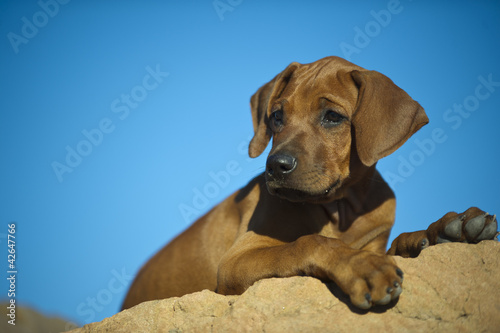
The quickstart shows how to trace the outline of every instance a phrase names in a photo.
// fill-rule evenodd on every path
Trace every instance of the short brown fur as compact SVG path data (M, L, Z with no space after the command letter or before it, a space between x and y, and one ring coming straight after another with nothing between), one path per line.
M122 306L128 308L144 301L182 295L206 289L225 294L240 294L255 282L263 278L307 275L334 282L348 295L355 306L366 309L375 304L386 304L400 295L402 282L402 273L391 256L385 254L389 234L395 219L395 195L375 168L377 160L393 152L429 120L422 107L384 75L364 69L338 57L328 57L310 64L293 63L257 91L250 100L255 134L249 146L249 155L254 158L262 153L272 138L271 156L285 155L295 157L294 171L274 178L271 167L206 214L154 256L139 272ZM397 239L388 253L409 256L419 252L428 235L423 231ZM324 114L333 111L341 116L341 121L330 127L324 125ZM283 114L283 125L273 129L273 113L277 110Z

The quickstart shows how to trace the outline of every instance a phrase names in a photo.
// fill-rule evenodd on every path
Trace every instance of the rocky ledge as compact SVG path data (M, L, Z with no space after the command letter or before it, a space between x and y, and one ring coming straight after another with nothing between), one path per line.
M325 284L314 278L301 277L266 279L256 283L240 296L223 296L206 290L181 297L143 303L96 323L92 323L72 331L73 333L94 332L303 332L496 332L500 329L500 243L496 241L484 241L476 245L453 243L434 246L427 249L416 259L396 258L399 266L405 273L404 290L398 301L387 306L375 308L369 311L360 311L352 307L344 294L331 284Z

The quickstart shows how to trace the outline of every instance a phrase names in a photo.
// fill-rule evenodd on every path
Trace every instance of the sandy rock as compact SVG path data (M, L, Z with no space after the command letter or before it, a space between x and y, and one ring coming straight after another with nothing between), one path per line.
M405 274L404 291L396 303L366 311L361 311L351 306L346 296L332 284L325 284L314 278L301 277L266 279L256 283L240 296L222 296L206 290L181 297L143 303L100 322L87 325L71 332L78 333L93 332L288 332L500 332L500 243L495 241L484 241L477 245L453 243L429 247L416 259L395 258Z

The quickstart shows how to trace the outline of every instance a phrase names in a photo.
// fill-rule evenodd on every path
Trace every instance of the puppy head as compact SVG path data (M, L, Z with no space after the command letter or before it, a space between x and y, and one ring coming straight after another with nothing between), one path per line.
M379 159L392 153L420 128L429 121L422 107L387 77L375 71L369 71L338 57L328 57L309 64L292 63L272 80L260 88L251 98L251 108L255 134L249 146L249 156L256 157L263 153L272 136L272 148L267 161L265 174L268 189L271 193L292 201L327 202L338 198L342 187L350 182L361 169L372 168Z

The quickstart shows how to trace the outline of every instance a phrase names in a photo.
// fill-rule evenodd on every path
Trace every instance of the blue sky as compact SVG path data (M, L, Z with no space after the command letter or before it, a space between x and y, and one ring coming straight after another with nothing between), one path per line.
M462 211L473 205L492 213L500 213L498 165L500 161L500 3L492 1L385 1L218 1L40 1L2 1L0 5L0 71L0 147L3 158L0 176L0 241L3 277L7 274L7 224L16 222L17 303L35 308L49 315L60 315L77 324L100 320L117 312L133 275L149 257L203 213L264 170L265 155L251 161L245 153L252 134L249 99L256 90L293 61L308 63L329 55L340 55L363 67L383 72L424 106L431 122L392 155L379 162L378 168L395 190L398 201L397 219L390 241L401 232L423 229L448 211ZM1 278L0 299L7 300L7 279ZM223 180L216 177L224 171L230 176Z

